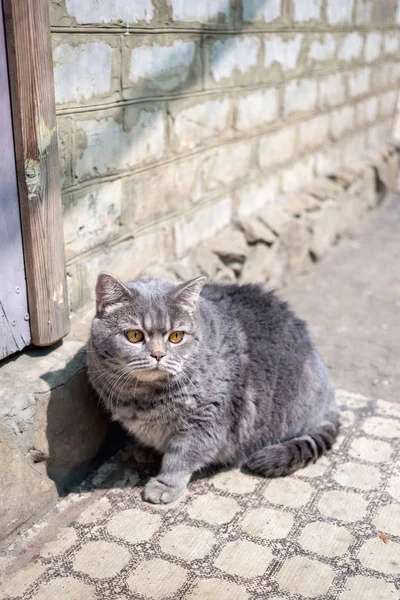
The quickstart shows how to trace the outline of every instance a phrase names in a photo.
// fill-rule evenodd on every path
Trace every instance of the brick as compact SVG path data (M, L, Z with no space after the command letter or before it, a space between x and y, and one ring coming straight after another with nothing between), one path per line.
M296 34L293 36L281 36L273 34L264 37L264 65L267 69L271 67L275 64L279 65L283 72L296 69L301 50L302 43L304 35L300 34Z
M219 99L209 99L205 101L199 101L199 99L189 101L174 101L169 103L171 147L175 151L179 152L192 149L202 144L218 139L221 140L224 133L231 131L233 114L232 103L230 98L223 98Z
M317 84L316 80L309 79L291 80L286 86L284 92L284 113L286 117L306 113L315 109L317 101Z
M328 0L327 7L327 19L329 24L333 25L345 23L351 23L354 0Z
M111 116L97 119L84 119L77 122L77 134L79 150L73 175L80 180L114 173L132 169L134 167L150 163L163 157L165 152L165 110L156 104L152 104L145 107L129 106L124 110L124 124L120 123Z
M371 32L366 35L365 44L365 48L364 53L366 62L370 63L377 59L380 55L382 42L382 34L377 32Z
M147 36L140 34L135 34L124 38L122 61L123 61L123 95L125 99L168 94L174 92L201 89L201 72L199 38L194 35L181 34L178 40L174 34L163 34Z
M319 176L333 173L338 170L341 166L342 162L341 153L340 149L338 145L332 145L327 147L318 153L316 157L316 174Z
M63 215L64 237L66 253L66 259L68 260L88 250L117 236L120 229L121 207L121 180L116 180L87 188L72 194L63 199Z
M266 125L278 119L279 113L279 104L278 91L275 87L264 90L259 90L238 98L237 103L237 107L235 123L235 128L240 131L262 126Z
M335 57L336 47L337 44L336 39L332 34L327 33L325 34L319 34L317 39L315 39L311 42L307 58L307 64L314 64L320 62L324 62L333 61Z
M397 24L400 24L400 0L397 0L397 4L396 15L395 19Z
M77 44L68 43L64 42L56 45L53 49L54 79L56 104L62 104L71 102L80 103L96 97L109 96L111 100L113 95L118 97L119 77L117 73L112 74L113 50L111 45L102 41L95 41ZM117 38L113 38L115 44Z
M265 170L277 165L282 164L290 160L294 155L296 148L296 126L291 126L263 136L259 139L258 160L261 168Z
M298 146L300 151L311 149L324 143L327 141L329 124L329 115L319 115L311 119L300 123L298 127Z
M304 159L285 169L282 174L282 192L287 193L303 188L313 181L314 175L315 159L313 156L309 156Z
M251 35L237 35L215 40L209 39L208 53L207 86L214 86L230 79L234 84L247 83L255 83L254 69L258 66L258 58L261 47L261 42L258 37Z
M357 126L361 127L367 124L369 124L375 121L377 117L378 111L378 97L376 96L362 101L357 104Z
M332 111L330 115L330 135L333 140L337 140L350 131L355 128L355 119L356 111L353 106L344 106Z
M380 110L380 114L382 117L393 116L396 108L397 101L397 97L398 93L397 90L390 90L381 96L379 104Z
M197 190L199 161L198 157L190 157L182 160L152 168L122 180L122 186L123 207L122 220L126 228L131 229L135 226L141 226L152 223L172 214L182 213L190 208L190 203L199 199Z
M313 20L321 20L321 12L323 0L308 0L305 3L304 0L293 0L294 20L298 22L305 22Z
M270 0L267 2L261 2L258 0L243 0L243 20L246 22L256 23L263 22L268 23L280 18L281 14L281 0Z
M195 212L189 214L183 215L177 219L174 225L174 229L175 251L178 258L183 256L191 249L196 246L201 242L214 235L230 223L232 214L232 201L230 197L226 196L213 203L201 207Z
M348 78L349 94L352 98L358 97L368 93L370 89L371 79L371 68L366 67L354 72L349 74Z
M75 18L78 24L102 24L117 23L136 24L141 22L150 23L154 15L155 8L152 0L137 0L134 2L126 2L123 0L112 1L108 0L86 0L83 2L80 0L67 0L67 8L69 15Z
M398 53L400 45L399 32L397 31L395 32L389 32L384 35L384 50L385 54L393 55Z
M251 140L245 140L240 142L219 147L205 154L200 168L202 180L201 185L206 191L220 190L238 183L248 178L253 168L253 146Z
M338 53L338 59L347 62L351 61L360 57L363 44L363 37L357 32L352 32L344 37L342 41L339 46Z
M211 2L188 2L184 0L171 0L172 16L172 21L195 22L205 24L212 22L227 22L230 14L230 4L229 0L214 0Z
M373 89L380 89L385 88L391 85L392 79L392 72L393 68L392 64L388 63L382 63L375 68L373 72L372 81L372 85Z
M239 190L235 195L235 215L239 218L244 218L261 209L268 204L274 203L278 197L279 191L279 178L275 176L272 176L259 182L249 184Z
M344 102L346 94L345 80L343 73L335 73L321 78L319 82L319 108L324 109L334 107Z
M346 166L359 160L361 155L366 147L366 135L364 131L354 135L348 139L343 142L342 149L342 162Z
M373 4L374 0L357 0L356 7L355 21L357 25L366 25L370 23L372 18Z
M394 63L390 65L390 71L391 75L390 76L390 80L392 85L398 85L400 82L400 63Z

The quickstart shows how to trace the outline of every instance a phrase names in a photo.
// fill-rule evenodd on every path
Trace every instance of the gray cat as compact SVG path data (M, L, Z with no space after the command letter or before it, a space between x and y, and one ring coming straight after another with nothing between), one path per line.
M333 390L325 367L309 336L305 323L296 317L286 304L257 285L204 284L204 276L181 284L159 279L138 280L123 284L109 274L103 273L98 278L96 289L97 312L93 320L88 356L90 380L114 419L122 423L141 448L160 455L160 473L149 480L144 489L144 499L154 503L170 503L184 492L193 473L211 465L239 466L264 477L284 476L314 461L332 446L338 431L339 421Z

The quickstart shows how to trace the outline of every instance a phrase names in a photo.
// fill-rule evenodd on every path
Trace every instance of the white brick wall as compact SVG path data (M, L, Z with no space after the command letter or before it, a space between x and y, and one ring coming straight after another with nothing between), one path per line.
M66 7L69 14L75 18L79 24L88 24L117 23L121 22L133 25L143 21L149 23L153 17L155 9L152 0L135 0L135 2L131 2L124 0L66 0Z
M315 176L315 160L314 156L309 156L304 159L296 163L289 168L285 169L282 175L282 190L285 194L299 189L300 188L305 187L312 182Z
M267 134L261 137L259 141L259 154L258 152L259 163L262 169L268 169L276 165L284 163L288 161L294 156L296 145L296 126L290 126L273 133Z
M321 109L330 108L343 103L346 95L346 89L344 75L340 72L335 74L329 75L321 78L319 82L319 105Z
M250 215L254 212L260 209L267 204L272 203L278 198L280 182L278 176L272 176L260 182L253 183L242 188L237 193L236 216L242 218Z
M130 169L133 167L161 159L165 151L165 112L154 105L148 110L136 110L134 106L131 111L136 122L129 131L124 131L121 124L117 122L112 118L96 119L91 119L80 122L79 127L86 143L76 162L75 174L78 179L85 179L89 177L97 176Z
M321 16L321 12L323 0L293 0L294 18L295 21L303 22L313 20L319 20Z
M56 103L79 102L89 99L97 95L101 95L111 91L112 53L112 47L105 42L88 42L74 47L68 43L62 43L55 47L53 51L55 93Z
M393 115L396 107L398 92L397 90L390 90L381 96L379 104L380 109L380 113L382 117L387 117Z
M269 35L264 37L264 67L269 68L276 62L282 69L284 71L292 70L296 68L300 53L303 39L303 34L298 34L289 37L285 37L274 35Z
M327 0L327 19L329 24L334 25L341 23L350 23L352 18L353 4L354 6L354 0Z
M174 21L192 22L207 23L214 18L218 17L218 15L222 15L226 18L228 18L230 13L230 4L229 0L204 0L200 2L195 2L184 0L171 0L172 13L172 17Z
M336 140L341 138L345 134L354 129L355 125L355 119L356 111L353 106L344 106L331 112L330 117L330 134L331 138Z
M310 79L303 79L299 80L295 80L291 81L286 85L284 93L284 112L285 116L290 116L294 114L309 112L316 108L317 98L317 81Z
M308 55L307 63L318 62L322 62L334 60L337 44L336 39L333 34L321 34L321 39L314 40L311 44Z
M221 80L231 77L237 69L241 74L246 72L257 65L258 55L261 45L260 40L254 36L237 36L215 41L212 47L211 54L211 75L216 82L221 82Z
M261 2L258 0L243 0L243 18L245 22L257 22L255 23L264 22L269 23L279 18L281 14L281 0L269 0L266 2Z
M349 95L353 98L361 96L369 92L371 81L371 68L362 68L355 72L349 74L348 80L349 90Z
M384 37L384 52L387 54L396 54L399 52L400 40L400 36L399 32L389 32L391 33L386 33Z
M275 88L271 88L261 91L256 91L238 98L237 103L237 111L235 125L237 129L241 131L265 125L274 121L278 118L279 111L278 92Z
M360 57L363 44L363 37L357 32L353 32L344 37L339 47L338 54L338 59L345 61L350 61Z
M298 146L300 151L306 151L321 145L326 142L328 136L329 122L329 115L323 114L324 115L319 115L309 120L300 123L298 127Z
M381 51L382 39L382 34L378 32L372 32L367 34L365 42L365 59L367 63L371 62L375 60L379 57Z
M357 104L357 124L360 128L364 126L375 121L377 117L378 111L378 97L375 96L362 101Z

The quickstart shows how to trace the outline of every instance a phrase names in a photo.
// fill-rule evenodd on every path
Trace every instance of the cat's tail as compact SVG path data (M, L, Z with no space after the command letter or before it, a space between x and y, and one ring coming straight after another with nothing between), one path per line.
M243 466L247 469L259 475L266 477L275 477L286 476L316 460L325 453L330 450L338 433L339 426L330 422L326 422L309 434L299 437L277 444L267 446L256 452L247 460Z

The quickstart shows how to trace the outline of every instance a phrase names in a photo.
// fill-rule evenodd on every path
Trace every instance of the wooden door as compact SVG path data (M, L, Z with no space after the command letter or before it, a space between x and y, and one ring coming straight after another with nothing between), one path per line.
M24 348L31 340L28 307L26 279L25 274L17 181L10 98L6 50L2 6L0 1L0 146L1 150L0 165L0 359Z

